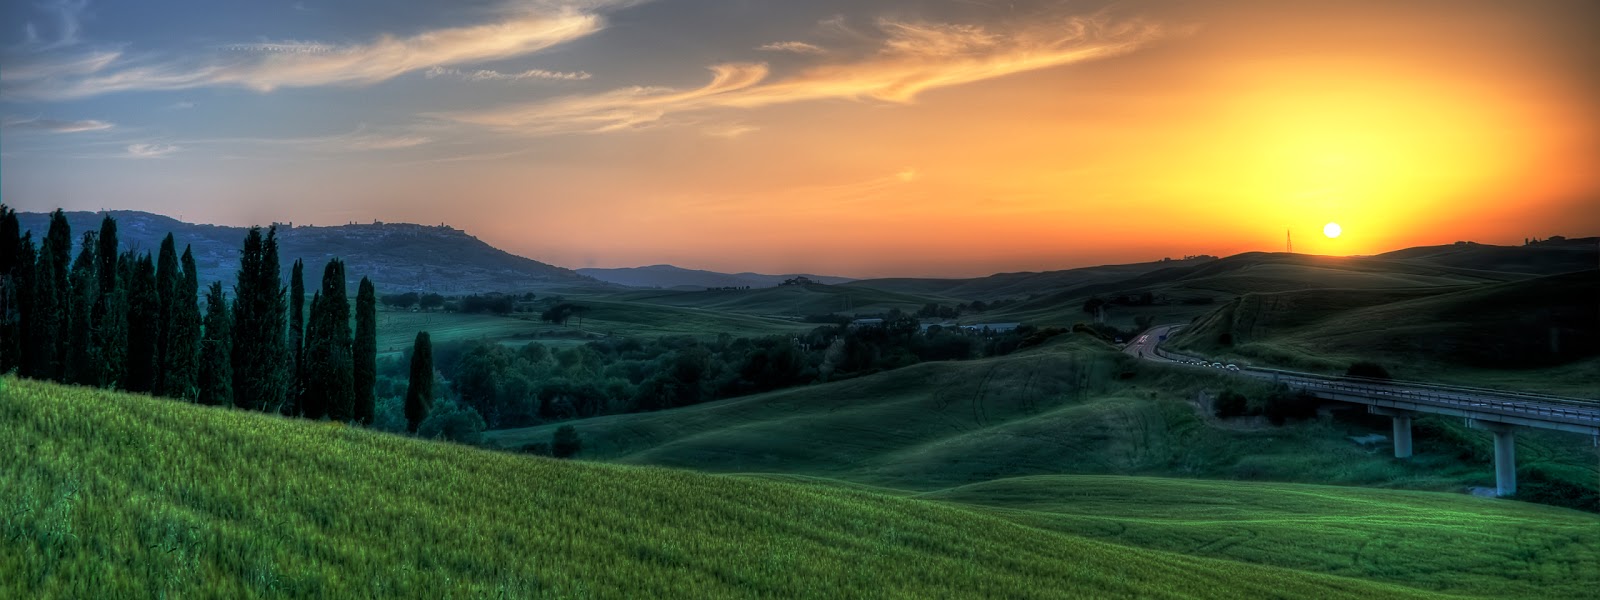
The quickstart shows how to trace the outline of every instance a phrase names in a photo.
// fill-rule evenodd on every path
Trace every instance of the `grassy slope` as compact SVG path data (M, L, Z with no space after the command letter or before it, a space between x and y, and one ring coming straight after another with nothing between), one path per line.
M1506 597L1582 597L1600 581L1596 566L1600 517L1563 509L1443 493L1259 482L1178 480L1085 474L1151 475L1337 483L1456 491L1467 485L1493 484L1487 455L1462 460L1459 448L1419 430L1415 459L1393 461L1386 445L1362 447L1345 436L1387 432L1387 422L1320 421L1282 428L1234 430L1209 426L1170 391L1219 386L1222 376L1143 365L1132 383L1108 381L1119 360L1077 340L1017 356L967 363L929 364L847 381L655 413L606 417L577 422L587 457L626 463L667 465L812 482L824 477L849 490L869 485L924 491L923 497L994 507L997 515L1023 524L1145 547L1416 585L1456 593ZM1523 468L1576 468L1595 481L1594 458L1585 440L1518 436ZM490 432L491 439L509 445L549 439L552 427ZM1075 371L1090 373L1081 396L1074 388Z
M398 351L409 347L418 331L428 330L434 343L466 339L530 339L553 336L616 335L653 337L666 335L715 336L723 332L738 337L785 334L809 330L816 325L780 319L747 315L721 313L698 309L578 298L572 301L591 309L580 321L574 318L565 326L541 322L536 314L516 314L508 316L430 312L379 311L379 348L381 352Z
M853 285L820 285L784 286L746 290L689 292L652 290L618 294L614 298L625 302L694 308L750 315L778 315L799 316L834 313L853 314L873 314L885 312L893 308L913 312L930 302L941 302L947 305L959 303L940 296L887 291Z
M1494 483L1487 455L1464 458L1457 440L1419 434L1415 459L1394 462L1384 446L1362 447L1346 437L1388 433L1388 421L1324 419L1283 428L1242 430L1209 426L1189 400L1198 390L1247 385L1223 374L1148 364L1130 365L1130 359L1084 337L1072 336L1038 349L1000 358L955 363L929 363L855 379L768 393L662 412L609 416L577 422L588 458L726 472L771 472L840 478L867 484L926 490L1009 477L1049 474L1131 474L1335 483L1448 491ZM1596 481L1584 442L1520 435L1522 468L1579 469L1578 481ZM490 442L512 447L550 440L555 424L533 428L487 432ZM1138 374L1133 380L1115 380L1126 369Z
M1254 359L1258 362L1297 368L1338 370L1356 360L1371 359L1389 364L1395 377L1438 380L1463 384L1496 384L1529 391L1593 395L1596 369L1600 369L1600 339L1594 338L1600 327L1594 307L1600 304L1600 272L1591 270L1527 280L1480 286L1406 290L1325 290L1247 295L1216 309L1171 340L1175 347L1213 355ZM1568 354L1560 359L1545 359L1549 352L1549 327L1559 327ZM1233 347L1218 342L1223 332L1232 335Z
M1596 243L1600 238L1588 237L1557 243L1546 242L1529 246L1503 246L1472 244L1414 247L1378 255L1379 258L1483 270L1546 275L1563 273L1594 268L1600 261L1600 252Z
M1110 476L1045 476L987 482L925 494L920 497L987 506L1011 520L1053 530L1143 547L1399 583L1447 593L1497 597L1590 598L1600 584L1600 517L1557 508L1433 493L1296 484L1226 482Z
M0 504L11 508L0 519L0 595L8 597L685 597L960 597L1284 597L1353 598L1423 596L1421 592L1363 581L1101 543L954 505L862 491L657 469L563 462L501 454L330 425L76 388L0 378Z
M992 300L1009 297L1056 292L1061 289L1122 280L1165 268L1195 264L1203 261L1174 261L1097 266L1058 271L1002 273L980 278L956 279L892 278L864 280L845 284L850 287L861 287L919 295L942 296L964 300Z
M1083 303L1090 295L1103 297L1149 292L1167 299L1169 303L1142 307L1112 307L1108 312L1108 323L1130 327L1138 316L1148 316L1162 323L1187 321L1215 309L1214 305L1182 305L1182 299L1209 298L1220 303L1249 293L1284 292L1332 288L1363 290L1451 289L1469 285L1519 279L1526 275L1497 273L1404 261L1256 252L1243 254L1218 260L1159 269L1125 279L1105 281L1062 289L1051 295L1004 308L989 317L995 320L1021 321L1044 325L1068 325L1092 318L1080 310Z

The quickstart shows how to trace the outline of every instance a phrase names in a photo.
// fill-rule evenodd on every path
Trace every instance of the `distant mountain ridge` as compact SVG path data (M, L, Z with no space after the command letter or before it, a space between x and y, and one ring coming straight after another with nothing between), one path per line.
M739 287L775 287L790 279L805 277L817 283L832 284L846 283L855 280L850 278L809 274L790 274L774 275L746 272L733 274L702 270L688 269L665 264L631 268L587 268L577 269L576 273L606 282L635 288L688 289Z
M302 258L307 265L307 287L315 287L326 261L337 256L346 262L352 286L362 277L370 277L381 293L415 290L451 294L499 291L513 292L581 287L607 287L601 283L569 270L505 252L450 226L380 223L331 226L279 226L280 259L286 280L293 261ZM139 211L108 211L117 221L121 248L155 252L169 231L174 235L180 251L187 244L193 248L202 288L214 280L230 285L236 275L240 250L248 228L188 223L170 217ZM67 212L75 244L85 231L97 231L105 213ZM48 213L18 213L23 232L33 230L36 241L48 227Z

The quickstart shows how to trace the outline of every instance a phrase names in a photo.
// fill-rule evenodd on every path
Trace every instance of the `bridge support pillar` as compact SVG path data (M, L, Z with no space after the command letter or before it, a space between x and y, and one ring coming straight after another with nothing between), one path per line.
M1469 427L1489 431L1494 434L1495 444L1495 468L1498 497L1514 495L1517 490L1515 455L1515 427L1508 424L1475 420L1469 420Z
M1374 406L1369 406L1369 413L1392 417L1393 431L1394 456L1401 459L1409 458L1413 455L1412 442L1412 417L1414 413L1408 410Z

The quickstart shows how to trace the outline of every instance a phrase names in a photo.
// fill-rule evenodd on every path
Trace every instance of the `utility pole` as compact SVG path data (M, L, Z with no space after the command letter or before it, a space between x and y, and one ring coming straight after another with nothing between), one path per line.
M1292 231L1286 228L1286 240L1287 252L1293 254L1292 237Z

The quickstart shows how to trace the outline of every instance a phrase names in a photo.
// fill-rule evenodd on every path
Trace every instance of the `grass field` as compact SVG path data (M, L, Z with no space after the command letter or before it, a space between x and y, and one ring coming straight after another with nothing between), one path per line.
M557 345L587 338L611 335L646 337L677 335L713 338L720 334L744 337L787 334L809 330L817 325L789 320L678 307L579 298L572 301L592 309L580 320L574 317L566 326L539 321L539 314L519 313L505 316L438 312L379 311L378 316L379 352L398 352L410 347L418 331L428 331L435 344L470 339L483 339L524 343L531 341Z
M22 598L181 597L472 597L722 598L749 597L1058 598L1429 597L1428 593L1387 584L1088 540L1059 525L1025 524L987 509L843 487L532 458L253 413L6 378L0 383L0 489L0 596ZM1458 517L1494 531L1511 522L1462 510ZM1560 520L1577 514L1530 512L1527 518Z
M987 482L924 494L918 497L991 507L1007 519L1045 529L1147 548L1396 583L1445 593L1500 598L1591 598L1600 586L1600 517L1558 508L1434 493L1296 484L1227 482L1114 476L1044 476Z
M1201 391L1234 387L1257 395L1266 391L1222 374L1139 362L1085 336L1069 336L1047 346L1004 357L964 362L927 363L850 380L778 391L661 412L607 416L574 423L585 438L585 457L624 463L662 465L721 472L761 472L812 475L896 488L927 490L1011 477L1051 474L1124 474L1329 483L1449 491L1494 484L1489 455L1473 445L1490 439L1486 433L1446 430L1451 424L1419 419L1419 428L1438 426L1439 436L1419 432L1414 460L1393 461L1385 444L1360 445L1348 438L1389 433L1389 421L1362 416L1320 419L1281 427L1214 427L1190 401ZM1519 466L1570 474L1569 479L1590 489L1600 480L1588 439L1565 434L1532 433L1519 436ZM490 442L510 447L550 440L555 424L540 427L485 432Z
M1397 378L1595 397L1600 350L1600 274L1592 270L1505 283L1462 287L1379 290L1328 290L1249 294L1217 308L1170 341L1175 348L1266 365L1340 372L1355 360L1375 360L1386 365ZM1233 343L1222 343L1224 333Z
M1488 436L1443 419L1423 418L1417 424L1416 457L1395 461L1386 442L1363 446L1350 438L1387 433L1388 421L1356 414L1276 427L1251 422L1213 423L1184 398L1195 391L1229 385L1224 375L1127 362L1083 337L1018 355L973 362L926 364L862 378L667 411L577 421L587 458L631 464L666 465L729 473L762 473L764 478L868 489L988 507L998 516L1030 526L1142 547L1412 585L1445 593L1492 597L1585 598L1600 584L1600 516L1554 507L1472 497L1461 492L1467 487L1493 485ZM1593 488L1600 479L1600 457L1582 436L1533 432L1518 437L1521 470L1565 471L1570 481ZM553 427L488 432L494 442L510 445L549 439Z
M1257 252L1197 263L1180 263L1119 278L1087 279L994 311L983 318L995 321L1019 321L1044 326L1066 326L1094 318L1081 310L1084 301L1093 296L1104 298L1149 292L1159 300L1151 306L1112 306L1107 309L1107 324L1130 328L1138 317L1148 317L1159 323L1187 322L1208 313L1221 304L1247 294L1287 292L1336 288L1362 292L1387 293L1409 290L1445 290L1528 278L1525 274L1490 272L1411 261L1297 255ZM1187 304L1186 300L1210 299L1215 305Z
M714 291L637 291L615 295L614 299L626 302L712 310L722 313L800 317L807 315L838 313L843 314L880 314L896 308L908 312L914 312L931 301L951 306L960 302L947 297L880 290L860 285L798 285L746 290Z

